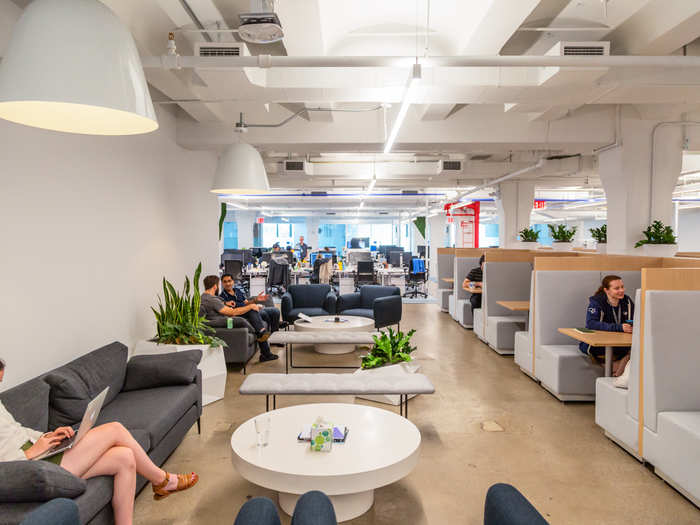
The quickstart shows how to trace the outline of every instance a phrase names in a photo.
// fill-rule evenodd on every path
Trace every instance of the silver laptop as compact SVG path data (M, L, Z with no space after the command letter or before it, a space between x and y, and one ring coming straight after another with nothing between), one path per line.
M93 427L98 418L109 388L108 386L88 404L78 431L70 438L66 438L58 444L37 457L32 459L39 460L50 457L70 449L74 447Z

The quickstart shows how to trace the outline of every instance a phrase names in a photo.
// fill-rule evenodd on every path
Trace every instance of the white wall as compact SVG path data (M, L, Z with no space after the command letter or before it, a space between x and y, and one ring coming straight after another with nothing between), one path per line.
M212 153L186 151L175 144L175 118L163 110L159 114L160 129L152 135L128 137L89 137L44 131L0 121L0 310L1 354L8 366L1 388L5 389L115 340L128 344L155 334L155 323L149 307L154 304L164 275L179 288L186 273L191 274L199 260L203 262L203 275L217 272L217 223L219 210L216 198L209 191L217 159Z
M678 230L676 233L678 237L679 251L689 251L700 252L700 208L694 208L679 211L678 226Z

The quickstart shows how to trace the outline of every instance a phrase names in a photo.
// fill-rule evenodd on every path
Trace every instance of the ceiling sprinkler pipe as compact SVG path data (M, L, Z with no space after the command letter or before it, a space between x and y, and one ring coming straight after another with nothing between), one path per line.
M603 68L618 67L700 67L700 56L626 56L621 55L595 56L577 56L499 55L493 56L438 56L422 58L420 62L425 67L580 67L588 68L597 67ZM220 69L243 68L348 68L371 67L407 67L415 63L415 56L282 56L259 55L255 56L217 57L180 56L181 67ZM159 56L144 56L142 60L144 68L167 68L170 62Z

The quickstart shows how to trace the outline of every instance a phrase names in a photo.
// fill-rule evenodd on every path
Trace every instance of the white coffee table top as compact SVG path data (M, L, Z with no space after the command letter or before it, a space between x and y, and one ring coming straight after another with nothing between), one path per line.
M390 411L361 405L324 403L293 406L266 413L272 418L269 444L265 447L257 447L253 418L240 425L233 434L231 440L233 464L242 476L253 483L276 491L294 494L302 494L310 490L321 490L330 495L350 494L374 489L394 482L408 475L416 465L419 457L421 438L418 428L408 420ZM311 452L309 443L296 441L303 425L313 423L319 415L337 426L348 426L350 430L345 443L334 443L331 452Z
M295 330L304 331L374 331L375 320L370 318L355 316L349 316L337 315L342 322L334 323L335 315L319 316L311 317L312 321L308 323L298 318L294 324Z

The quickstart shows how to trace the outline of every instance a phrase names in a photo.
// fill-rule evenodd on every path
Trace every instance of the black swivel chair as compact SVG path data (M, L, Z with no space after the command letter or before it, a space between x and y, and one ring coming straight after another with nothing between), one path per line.
M287 291L290 283L291 268L285 257L272 257L270 260L266 285L268 290L271 294L281 296Z
M407 291L404 293L404 297L410 297L415 298L419 296L426 297L427 299L427 293L420 288L424 288L427 278L427 274L425 266L425 262L423 259L413 258L409 267L409 277Z
M373 285L376 281L374 273L374 263L371 261L357 261L357 269L355 275L355 286L356 290L363 285Z

